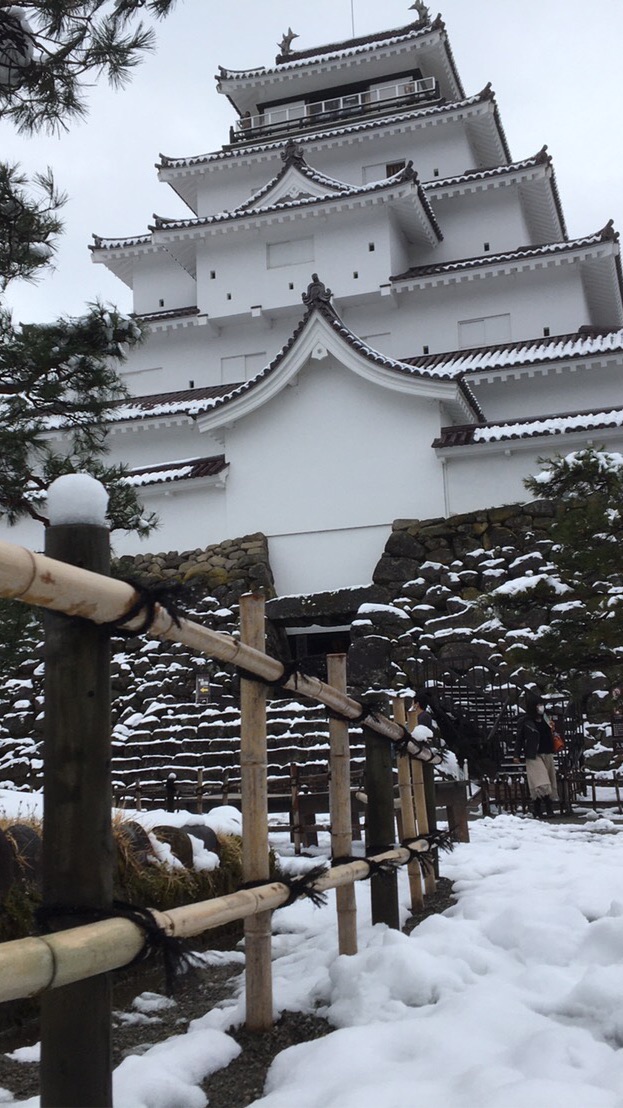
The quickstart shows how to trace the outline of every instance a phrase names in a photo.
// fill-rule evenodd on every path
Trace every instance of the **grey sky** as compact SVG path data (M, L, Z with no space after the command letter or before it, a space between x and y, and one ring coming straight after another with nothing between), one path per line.
M299 36L293 47L301 49L351 36L351 0L271 0L261 5L254 0L219 5L209 0L180 0L172 16L158 27L159 49L135 73L130 87L117 94L103 84L92 91L90 117L60 138L18 139L7 126L0 127L0 156L20 163L30 171L52 165L59 185L71 195L65 213L66 231L57 260L57 270L36 286L14 285L8 297L18 319L33 321L80 313L85 302L99 297L130 311L131 292L100 265L92 265L87 247L93 232L106 236L144 233L154 211L161 215L188 214L173 192L157 181L154 165L160 152L176 157L213 151L225 142L235 113L225 98L216 94L214 76L220 64L232 69L273 64L281 36L290 26ZM433 17L440 9L468 96L492 81L513 158L529 156L548 143L571 237L595 232L611 218L623 232L623 155L620 64L623 29L623 0L497 0L443 0L429 4ZM353 0L356 35L405 25L414 17L407 0Z

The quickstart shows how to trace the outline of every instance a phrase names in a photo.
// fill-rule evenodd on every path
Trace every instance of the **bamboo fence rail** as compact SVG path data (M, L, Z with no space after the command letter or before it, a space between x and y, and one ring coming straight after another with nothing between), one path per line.
M191 620L181 618L178 625L166 609L157 603L151 625L144 629L144 613L122 621L140 598L136 590L128 583L70 565L6 542L0 542L0 596L89 619L98 624L117 622L125 629L136 630L180 643L207 655L232 664L257 676L269 684L281 684L290 691L321 702L333 711L355 722L361 717L362 705L319 679L297 673L283 681L284 668L281 662L222 632L215 632ZM365 726L395 743L402 742L405 736L401 727L376 711L365 718ZM413 758L434 765L442 763L441 755L429 748L413 742L407 748Z
M132 961L144 947L145 938L140 926L127 919L118 917L38 937L30 937L0 944L0 1002L23 998L122 967ZM152 911L156 923L172 938L188 938L234 921L279 908L290 896L290 888L278 880L253 889L243 890L214 899L171 909L166 912ZM313 883L313 889L322 892L334 888L338 889L368 877L370 872L367 860L361 859L329 869ZM412 856L407 849L400 847L375 856L376 862L392 862L399 865L407 864ZM424 855L430 851L429 843L415 841L411 848Z

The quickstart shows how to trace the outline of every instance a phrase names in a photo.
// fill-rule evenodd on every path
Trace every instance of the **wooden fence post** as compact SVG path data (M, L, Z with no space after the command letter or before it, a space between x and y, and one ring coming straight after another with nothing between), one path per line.
M269 875L267 773L266 686L263 682L241 677L241 795L243 850L243 878L244 882L268 880ZM246 1027L249 1031L262 1032L270 1030L273 1022L271 951L271 911L263 911L245 920ZM245 594L239 598L241 642L260 651L265 650L265 603L262 594Z
M330 716L329 723L330 751L330 804L331 846L333 859L352 855L352 836L349 729L347 721ZM357 954L357 931L356 898L354 885L350 884L336 889L336 900L338 923L339 954ZM327 669L328 683L342 692L347 692L346 654L327 655Z
M113 864L110 693L110 638L106 629L84 620L49 612L45 613L44 821L43 828L43 907L51 912L51 926L72 927L81 921L78 912L96 909L111 909L113 892ZM104 974L41 995L41 1103L44 1108L89 1108L112 1105L111 1055L111 975ZM107 527L91 524L49 526L46 535L46 553L53 558L105 574L110 572L109 534Z
M398 753L398 778L402 818L403 836L407 840L417 837L417 832L411 771L410 758L407 753ZM423 897L421 873L419 864L417 860L413 860L408 865L408 873L412 912L420 911L423 906ZM396 697L393 702L393 718L400 726L406 726L406 713L404 699Z
M392 749L374 731L364 725L363 729L366 759L365 781L367 798L367 826L366 849L367 854L380 854L392 847L395 837L395 824ZM372 874L370 881L371 893L371 911L373 924L384 923L395 929L399 929L399 904L396 872Z
M425 835L434 829L429 822L429 808L427 797L422 764L414 761L412 768L413 784L418 831L419 835ZM424 880L424 890L426 895L430 895L436 892L436 878L434 868L432 864L426 870ZM408 714L408 728L413 729L417 724L417 715L411 710Z

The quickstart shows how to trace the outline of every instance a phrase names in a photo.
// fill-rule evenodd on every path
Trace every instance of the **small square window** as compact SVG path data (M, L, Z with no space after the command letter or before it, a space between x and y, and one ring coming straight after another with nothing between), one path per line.
M194 389L195 385L194 380L190 379L192 380L189 380L189 389Z
M210 279L215 279L216 277L216 272L215 270L211 270L210 273Z
M289 290L294 290L294 283L292 282L290 282L288 288L289 286Z
M485 252L489 252L490 250L490 244L489 242L485 242L484 245L484 250Z
M353 277L354 279L358 279L359 276L358 271L353 271Z
M433 176L435 177L439 177L439 170L436 166L433 171Z
M159 299L159 307L163 308L165 303L164 299L160 298L162 299Z
M369 242L368 245L368 251L370 252L374 252L375 250L375 243L373 242Z
M423 348L423 353L424 355L428 355L430 351L429 352L429 347L428 345L424 345Z
M232 297L231 291L226 294L226 299L229 301L231 301Z
M543 336L545 337L549 337L551 332L550 331L550 327L546 325L543 329Z

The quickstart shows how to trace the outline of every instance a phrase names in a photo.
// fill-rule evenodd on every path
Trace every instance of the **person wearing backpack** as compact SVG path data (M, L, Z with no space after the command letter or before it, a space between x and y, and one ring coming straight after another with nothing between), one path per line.
M558 798L553 734L552 729L545 715L545 707L542 696L529 690L526 694L526 709L518 724L514 762L518 763L525 759L527 780L534 816L539 819L544 813L548 818L555 815L553 804Z

